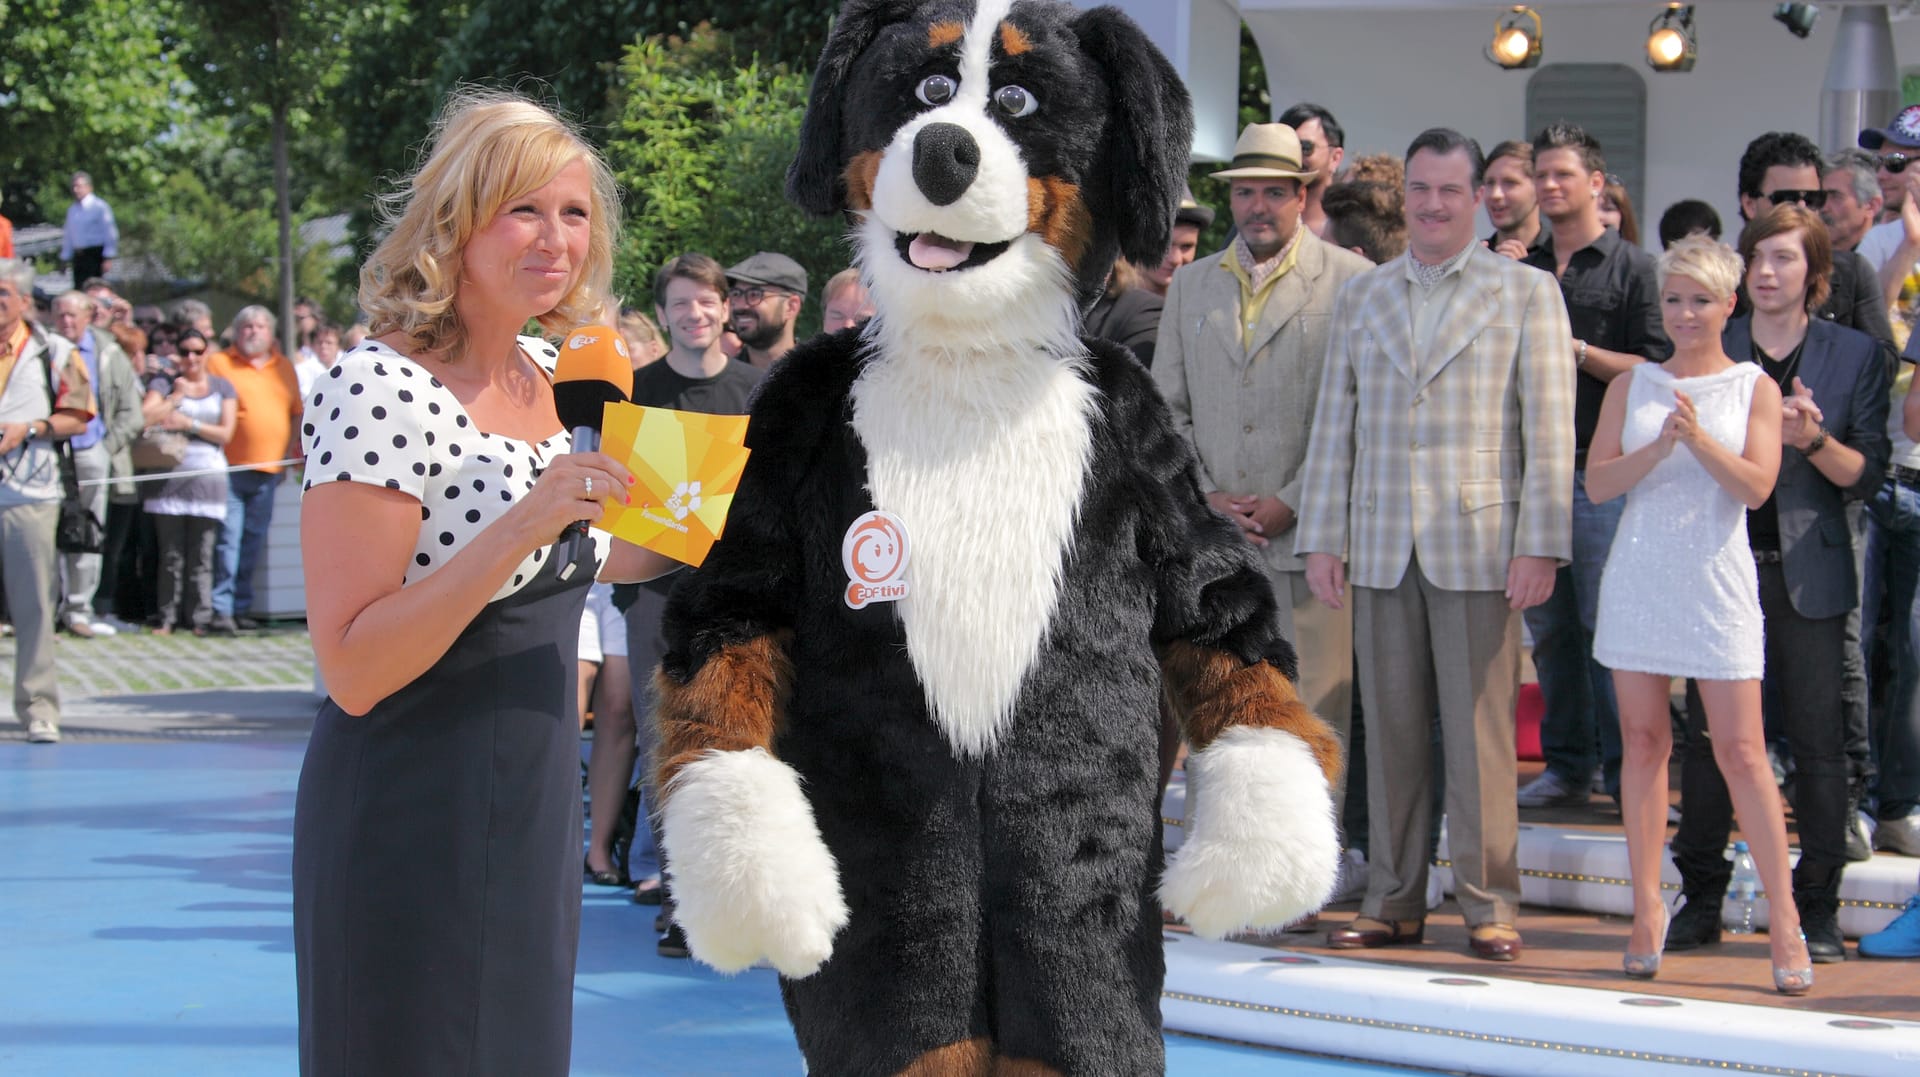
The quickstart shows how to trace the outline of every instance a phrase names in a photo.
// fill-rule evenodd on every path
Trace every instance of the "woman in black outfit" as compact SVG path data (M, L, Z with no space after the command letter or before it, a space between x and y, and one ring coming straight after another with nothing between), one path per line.
M626 497L628 471L601 453L573 453L555 410L551 379L555 348L518 332L533 318L550 334L606 318L618 210L612 178L592 149L551 113L508 93L465 93L446 107L421 167L387 204L390 233L363 269L359 305L372 316L371 337L316 382L303 421L308 464L301 537L313 647L331 696L319 711L297 790L293 868L302 1073L316 1075L566 1074L569 1065L572 982L579 921L581 826L574 688L578 624L591 581L658 576L673 563L597 532L568 566L554 540L571 521L599 518L602 497Z

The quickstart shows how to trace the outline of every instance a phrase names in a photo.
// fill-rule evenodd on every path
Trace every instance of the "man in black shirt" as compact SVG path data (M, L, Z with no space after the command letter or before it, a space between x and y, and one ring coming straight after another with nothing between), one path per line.
M720 339L728 323L728 277L718 262L703 253L687 253L668 261L656 275L654 286L657 320L669 336L668 354L635 372L632 403L709 414L745 414L763 371L724 354ZM649 583L615 587L613 601L626 618L632 693L642 764L640 769L643 800L650 809L660 802L652 781L654 769L651 757L656 740L653 712L653 671L665 649L660 619L677 573ZM684 935L677 924L670 924L658 947L661 956L688 957ZM656 849L662 849L656 816L649 809ZM665 899L667 873L663 869L661 895ZM637 890L636 900L648 900Z
M1556 123L1539 132L1533 143L1535 194L1552 229L1524 261L1558 276L1568 313L1577 370L1573 510L1573 559L1557 573L1554 592L1547 601L1524 612L1534 642L1533 659L1545 705L1540 735L1548 769L1517 793L1523 808L1586 802L1596 764L1601 768L1606 792L1617 797L1622 750L1611 673L1592 660L1591 649L1600 578L1624 505L1622 498L1596 505L1585 496L1585 460L1609 382L1640 362L1665 360L1671 353L1659 312L1656 267L1652 256L1600 224L1598 204L1606 173L1598 142L1576 125Z
M1827 194L1822 184L1823 158L1813 141L1794 132L1767 132L1749 143L1739 164L1740 211L1744 222L1758 219L1774 206L1797 202L1816 212L1824 208ZM1845 706L1850 784L1850 800L1846 838L1849 860L1871 859L1871 841L1857 807L1872 779L1867 680L1861 641L1860 609L1857 603L1847 616L1841 695ZM1857 252L1840 252L1832 255L1831 294L1816 306L1811 316L1862 332L1876 341L1885 380L1891 380L1898 363L1885 301L1877 289L1877 278L1870 263ZM1848 528L1856 560L1856 579L1864 577L1864 519L1860 501L1847 506ZM1737 318L1749 314L1753 305L1743 285L1735 314ZM1860 496L1871 497L1872 489Z

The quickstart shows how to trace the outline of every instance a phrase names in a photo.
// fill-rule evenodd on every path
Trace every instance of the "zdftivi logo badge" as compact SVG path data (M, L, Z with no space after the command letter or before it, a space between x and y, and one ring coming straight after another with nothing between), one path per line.
M908 594L908 584L904 577L909 557L909 544L905 527L897 517L883 511L875 510L857 518L849 528L843 540L843 566L850 580L844 598L849 609L860 610L873 603L897 601Z

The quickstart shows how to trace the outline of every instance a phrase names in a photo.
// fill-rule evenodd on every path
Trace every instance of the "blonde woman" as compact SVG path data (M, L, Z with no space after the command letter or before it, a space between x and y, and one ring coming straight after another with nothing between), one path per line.
M639 579L665 572L671 563L626 544L587 548L566 565L554 540L572 521L598 518L603 497L626 498L628 471L601 453L573 453L555 411L550 369L556 349L519 331L534 319L551 335L604 317L618 213L611 175L590 147L552 114L511 94L462 93L446 107L419 170L386 205L389 235L362 270L360 299L372 336L318 379L306 410L307 487L301 519L312 645L331 696L318 713L297 792L293 867L301 1064L303 1074L567 1073L580 893L576 863L582 847L574 670L581 613L593 578Z
M1747 538L1747 511L1768 501L1781 464L1782 395L1757 364L1732 361L1721 341L1744 270L1739 255L1722 243L1695 236L1677 241L1659 260L1660 306L1674 355L1663 363L1643 363L1610 384L1589 454L1585 490L1595 503L1626 495L1627 503L1601 580L1593 655L1613 672L1625 748L1621 792L1635 914L1622 970L1631 978L1656 976L1668 927L1660 880L1667 814L1670 741L1669 696L1674 677L1695 678L1705 704L1714 750L1768 893L1783 896L1793 891L1787 839L1763 744L1761 681L1764 662L1763 627L1755 562ZM1771 902L1774 984L1781 993L1803 994L1812 987L1812 969L1792 901Z

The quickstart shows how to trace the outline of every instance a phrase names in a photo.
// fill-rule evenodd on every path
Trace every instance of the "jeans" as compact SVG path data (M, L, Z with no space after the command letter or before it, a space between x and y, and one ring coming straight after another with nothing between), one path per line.
M1871 630L1883 608L1887 613L1884 662L1890 681L1883 693L1885 705L1872 715L1871 736L1873 759L1878 772L1877 797L1879 818L1894 819L1920 808L1920 492L1889 479L1869 505L1863 614L1863 645L1869 648L1868 669L1876 668L1871 650L1876 644Z
M184 625L203 629L210 624L212 614L210 596L217 537L223 522L202 517L178 515L154 515L160 546L160 566L157 595L158 621L165 626Z
M1844 834L1847 821L1848 773L1844 747L1846 734L1841 690L1846 615L1808 620L1792 608L1781 564L1758 565L1759 593L1765 631L1765 690L1777 694L1779 718L1797 764L1793 803L1802 856L1794 868L1795 891L1825 892L1835 886L1846 863ZM1682 818L1670 847L1686 893L1716 899L1724 893L1731 867L1724 854L1732 823L1731 799L1716 762L1697 690L1689 685L1689 734L1682 766Z
M1574 472L1571 564L1558 570L1553 591L1545 602L1523 612L1533 642L1533 661L1545 704L1540 737L1548 768L1575 787L1584 789L1596 765L1602 765L1607 792L1618 793L1622 751L1618 714L1611 672L1592 659L1591 652L1601 575L1624 508L1624 497L1596 505L1586 497L1583 470Z
M217 546L212 601L214 616L243 616L251 610L254 568L271 522L275 495L283 474L252 471L236 471L228 476L227 510Z

